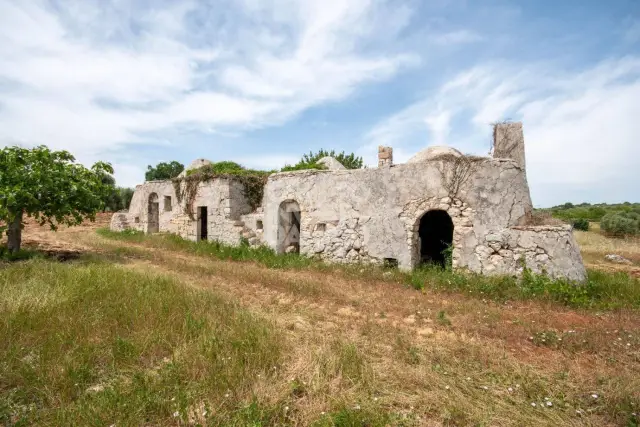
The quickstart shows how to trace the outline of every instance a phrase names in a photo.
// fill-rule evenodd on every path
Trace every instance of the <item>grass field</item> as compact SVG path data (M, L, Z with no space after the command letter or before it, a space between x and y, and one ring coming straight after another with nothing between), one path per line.
M602 234L598 223L590 223L590 231L586 232L580 231L575 231L576 238L581 248L581 252L585 263L588 267L605 271L621 271L629 273L636 277L640 277L640 237L614 238L610 238ZM632 264L616 264L606 261L604 257L607 254L618 254L628 259Z
M592 270L588 293L576 294L551 281L533 277L523 287L512 281L424 270L412 274L357 267L336 268L296 257L185 242L168 236L121 235L81 228L60 230L57 234L36 230L27 231L26 240L82 253L78 259L63 263L39 258L0 265L0 419L8 425L162 425L467 426L637 426L640 420L640 312L637 298L640 284L625 271L614 274ZM577 238L596 242L582 246L589 266L598 267L601 252L610 251L595 233ZM626 242L630 249L622 255L633 259L634 243Z

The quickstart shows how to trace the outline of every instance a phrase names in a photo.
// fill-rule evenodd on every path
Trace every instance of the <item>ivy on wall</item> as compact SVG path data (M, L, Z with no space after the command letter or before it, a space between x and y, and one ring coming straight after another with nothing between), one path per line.
M204 166L200 168L188 171L186 176L178 177L172 179L178 203L183 204L184 201L185 211L191 220L195 220L195 215L193 205L197 195L198 187L201 183L209 182L215 179L224 179L233 180L243 184L245 196L253 211L261 205L264 192L264 187L271 172L246 169L233 162L220 162Z
M269 175L278 171L266 171L247 169L232 161L223 161L209 164L196 169L188 170L185 175L172 178L173 183L178 203L183 204L190 219L195 220L193 204L197 195L198 186L202 183L218 179L227 179L242 183L247 200L253 210L261 205L265 185ZM302 160L294 166L286 166L279 171L291 171L315 169L321 170L326 168L322 165L316 163L318 159L327 156L333 156L346 167L353 169L363 167L362 157L357 157L352 153L347 156L344 152L337 154L333 151L320 150L316 153L305 154Z

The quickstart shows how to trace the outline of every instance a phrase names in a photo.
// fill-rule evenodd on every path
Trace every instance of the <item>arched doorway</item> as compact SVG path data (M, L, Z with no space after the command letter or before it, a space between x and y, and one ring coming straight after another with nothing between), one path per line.
M147 231L149 233L155 233L159 232L159 199L157 193L150 193L148 200L148 208Z
M423 215L420 220L418 230L419 265L430 264L446 267L447 261L447 255L446 251L450 248L453 242L453 234L454 226L451 218L447 212L443 210L430 210Z
M301 214L299 206L297 202L293 200L288 200L281 203L279 207L278 218L278 253L300 253L300 234Z

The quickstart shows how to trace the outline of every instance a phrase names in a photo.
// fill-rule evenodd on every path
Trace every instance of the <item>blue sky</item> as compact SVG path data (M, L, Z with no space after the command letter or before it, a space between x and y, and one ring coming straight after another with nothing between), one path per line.
M132 186L142 181L146 165L175 159L187 164L195 158L237 161L249 167L272 169L297 160L303 153L321 148L354 151L375 165L378 145L393 145L396 164L429 145L451 145L471 154L487 154L492 122L508 119L524 121L528 174L535 206L545 206L571 201L605 202L640 201L640 8L639 0L582 1L432 0L234 0L206 1L110 0L46 1L0 0L0 145L46 145L71 151L83 164L106 159L114 164L118 184Z

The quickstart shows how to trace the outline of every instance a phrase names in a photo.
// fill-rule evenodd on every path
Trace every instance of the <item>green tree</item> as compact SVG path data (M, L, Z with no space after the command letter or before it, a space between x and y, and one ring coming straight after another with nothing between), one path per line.
M613 212L615 213L610 213L603 216L600 223L602 230L606 233L613 236L620 237L635 235L640 233L640 214L633 212Z
M116 187L116 182L114 177L110 173L102 172L101 175L101 180L102 184L106 187L107 191L104 201L103 211L116 211L120 209L121 201L120 193Z
M124 209L128 210L134 193L134 189L130 188L123 187L119 187L118 189L120 193L121 202L121 206L117 209L119 210Z
M105 197L103 211L115 212L121 210L128 209L133 196L134 190L130 188L117 187L115 179L113 176L107 173L103 173L101 179L102 183L108 188L107 194Z
M176 161L172 161L170 162L163 162L159 163L154 167L148 165L147 171L145 174L145 181L160 180L168 180L177 177L185 169L184 165Z
M89 169L76 163L74 158L68 151L51 151L47 146L40 146L30 149L14 146L0 149L0 234L7 230L9 252L16 252L20 249L24 215L35 218L42 226L47 222L54 231L60 223L71 226L80 224L85 219L94 220L96 212L102 209L111 188L110 184L105 184L105 176L113 173L112 165L99 161Z
M333 157L343 165L346 169L359 169L363 167L363 158L357 156L353 153L347 154L344 151L337 154L335 150L327 151L321 148L317 153L311 152L308 154L304 154L301 160L297 164L292 166L288 165L283 168L282 171L312 169L322 169L322 166L317 164L318 161L326 156Z

